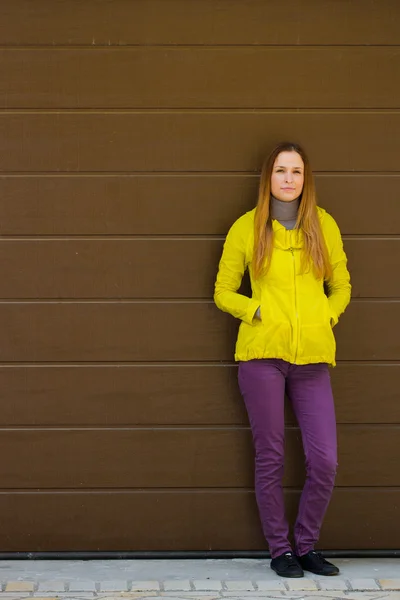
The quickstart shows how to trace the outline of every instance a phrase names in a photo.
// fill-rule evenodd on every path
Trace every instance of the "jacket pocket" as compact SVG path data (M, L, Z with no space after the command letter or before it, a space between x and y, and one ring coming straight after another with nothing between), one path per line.
M324 294L321 306L321 311L315 315L314 322L305 324L300 327L300 333L299 348L301 355L305 358L309 357L316 359L320 358L322 362L329 362L333 359L336 349L336 344L334 335L332 329L331 319L332 317L328 299Z
M263 295L261 303L261 326L257 338L257 343L260 349L262 348L264 355L271 357L278 357L283 355L287 356L290 354L292 342L292 330L290 322L281 311L278 307L273 304L273 298L267 298Z

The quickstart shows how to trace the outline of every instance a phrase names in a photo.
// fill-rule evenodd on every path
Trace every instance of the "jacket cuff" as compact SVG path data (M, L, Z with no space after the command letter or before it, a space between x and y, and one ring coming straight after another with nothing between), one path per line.
M249 325L253 325L254 323L255 314L260 305L260 302L254 299L249 299L249 303L248 308L246 314L242 320L249 324Z
M331 319L330 318L331 326L333 327L337 324L339 319L338 318L337 314L331 309L330 313Z

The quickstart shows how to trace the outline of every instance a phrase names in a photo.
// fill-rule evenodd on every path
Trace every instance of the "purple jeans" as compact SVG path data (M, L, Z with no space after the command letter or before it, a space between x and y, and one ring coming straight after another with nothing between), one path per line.
M284 467L284 401L285 389L293 407L301 431L306 463L307 478L301 496L298 514L294 529L295 553L302 555L312 550L319 537L320 528L333 491L337 462L336 419L328 365L323 363L304 365L294 365L279 359L259 359L239 363L239 385L246 407L252 432L255 452L255 490L263 531L269 546L272 558L292 549L289 540L289 529L285 515L282 482Z

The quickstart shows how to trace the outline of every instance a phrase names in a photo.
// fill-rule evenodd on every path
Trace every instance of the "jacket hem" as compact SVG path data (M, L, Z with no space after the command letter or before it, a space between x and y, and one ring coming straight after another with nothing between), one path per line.
M324 356L315 356L297 357L295 361L293 356L283 353L273 353L257 352L250 350L246 352L235 353L234 358L236 362L242 362L258 359L280 359L295 365L301 365L321 363L326 363L333 367L336 366L335 358Z

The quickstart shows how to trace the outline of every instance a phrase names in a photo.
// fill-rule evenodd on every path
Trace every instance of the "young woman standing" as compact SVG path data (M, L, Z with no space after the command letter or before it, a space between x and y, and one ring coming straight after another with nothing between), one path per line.
M257 206L238 219L232 226L226 238L216 281L214 299L217 307L241 320L234 359L239 362L239 385L246 407L252 432L255 451L255 490L263 531L270 548L272 569L284 577L302 577L304 569L320 575L335 575L340 571L314 550L333 489L337 464L336 421L328 365L335 365L335 339L332 329L350 301L351 285L340 233L334 218L317 206L315 188L309 161L303 149L295 143L282 143L273 150L262 168ZM282 483L284 464L284 400L285 390L292 404L301 432L306 461L307 476L294 529L294 550L290 544L288 526L285 516ZM248 267L252 290L251 299L237 292Z

